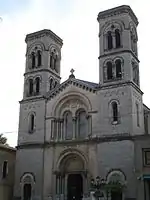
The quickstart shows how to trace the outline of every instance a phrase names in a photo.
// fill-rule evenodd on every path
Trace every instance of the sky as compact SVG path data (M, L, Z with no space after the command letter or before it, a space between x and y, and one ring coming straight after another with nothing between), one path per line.
M98 77L99 67L98 59L99 53L98 28L97 16L100 11L121 5L130 5L139 20L138 31L138 40L140 67L140 81L141 89L144 93L143 98L145 104L150 107L149 82L149 77L150 67L148 62L150 42L148 33L150 32L149 19L150 21L150 1L148 0L98 0L4 0L0 0L0 16L3 20L0 20L0 71L1 75L0 80L0 133L3 133L8 139L8 144L12 146L17 146L17 137L19 117L19 101L22 100L23 92L23 76L25 69L25 55L26 49L25 38L26 34L43 29L50 29L63 39L64 44L62 48L61 73L62 81L68 78L72 67L75 71L76 78L82 79L95 82L99 82L99 75Z

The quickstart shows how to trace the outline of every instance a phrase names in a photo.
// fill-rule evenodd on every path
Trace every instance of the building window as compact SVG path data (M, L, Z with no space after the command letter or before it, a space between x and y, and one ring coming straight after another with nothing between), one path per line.
M31 134L34 130L35 124L35 118L34 114L31 114L29 117L29 131Z
M120 33L118 29L116 29L115 32L115 36L116 48L119 48L121 46L121 42Z
M111 50L113 47L113 42L112 33L109 31L107 34L107 42L108 50Z
M120 191L111 191L111 200L122 200L122 192Z
M2 178L5 179L8 173L8 162L6 161L3 162L2 171Z
M64 118L65 132L65 138L68 139L72 139L73 135L73 124L72 113L69 111L65 113Z
M31 55L32 68L35 68L35 53L33 51Z
M36 90L36 94L39 94L40 90L40 78L38 76L35 80Z
M145 110L144 112L144 124L145 134L148 134L148 116L149 116L147 112Z
M50 82L50 90L54 89L53 88L54 82L53 84L53 79L51 77Z
M143 149L143 162L144 166L149 166L150 168L150 149Z
M140 104L136 103L136 116L137 126L139 127L140 126L139 121L139 105Z
M33 95L33 79L29 79L29 94L30 96Z
M56 50L54 49L50 54L50 67L52 70L56 70L57 58Z
M85 138L87 134L88 128L88 120L86 114L86 113L83 109L81 112L80 110L78 114L77 115L77 123L78 137L81 138Z
M107 79L110 80L113 78L112 64L111 62L107 62L106 67L107 65Z
M27 183L25 183L23 189L23 200L31 200L31 196L32 188L31 184Z
M118 106L116 102L113 102L112 105L112 110L113 118L113 122L118 122Z
M134 84L135 82L138 86L139 84L139 69L137 64L133 62L132 64L133 74L133 78Z
M116 68L116 78L121 78L122 76L121 64L121 60L117 59L119 60L116 60L115 64Z
M42 60L41 51L39 49L37 53L38 62L38 66L41 66Z
M56 80L55 83L54 88L57 86L58 82Z

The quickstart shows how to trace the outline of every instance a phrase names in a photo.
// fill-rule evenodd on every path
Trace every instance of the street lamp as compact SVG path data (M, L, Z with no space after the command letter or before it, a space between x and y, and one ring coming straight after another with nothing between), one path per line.
M104 192L106 191L104 191L106 183L105 179L98 176L97 176L95 180L92 178L91 181L91 189L94 193L94 196L97 197L104 197Z

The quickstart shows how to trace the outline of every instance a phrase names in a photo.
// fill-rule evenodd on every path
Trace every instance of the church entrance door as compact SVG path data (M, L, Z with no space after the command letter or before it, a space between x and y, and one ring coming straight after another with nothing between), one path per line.
M83 189L83 180L81 175L79 174L70 174L68 177L67 187L68 189L68 200L80 200L82 199Z

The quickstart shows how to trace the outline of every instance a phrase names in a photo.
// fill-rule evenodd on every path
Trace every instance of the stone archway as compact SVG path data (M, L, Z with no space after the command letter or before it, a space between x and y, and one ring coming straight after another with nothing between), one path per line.
M74 152L67 152L69 153L63 155L59 162L58 170L56 176L56 191L57 195L64 195L64 198L68 200L72 199L77 200L81 200L84 194L87 193L87 169L86 171L87 165L85 161L81 155L78 154L80 153Z

